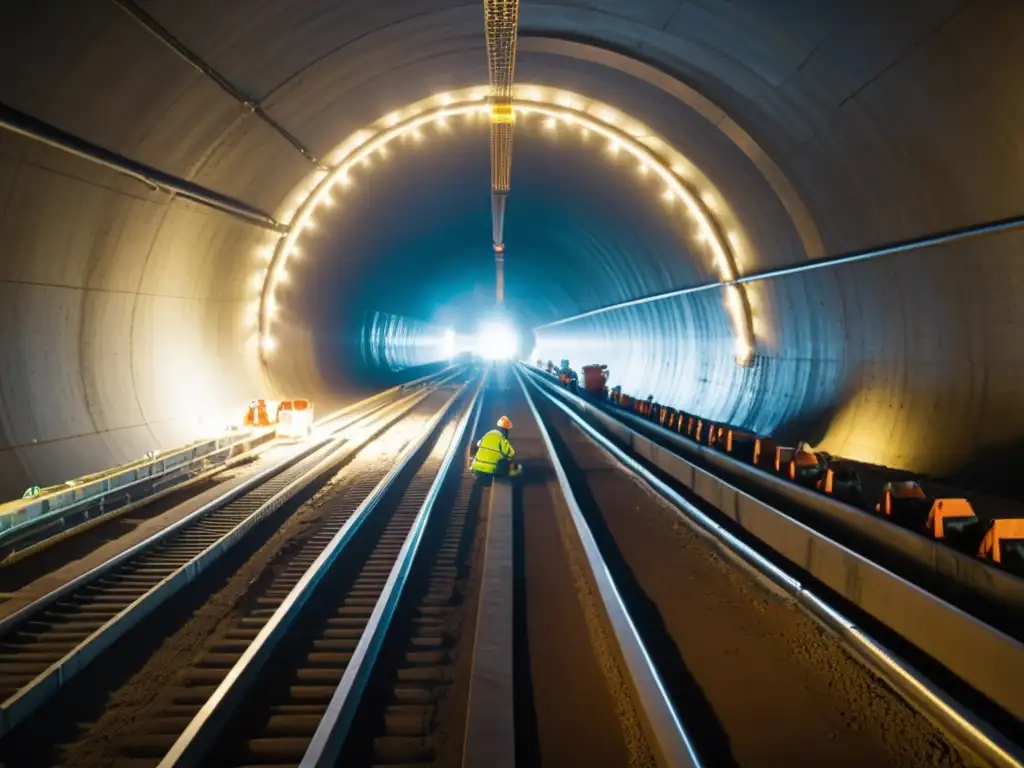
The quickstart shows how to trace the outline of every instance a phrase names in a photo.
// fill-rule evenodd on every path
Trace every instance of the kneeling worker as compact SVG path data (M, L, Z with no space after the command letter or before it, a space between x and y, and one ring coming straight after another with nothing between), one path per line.
M471 466L472 470L480 476L514 477L520 474L522 467L511 460L516 453L508 440L508 433L512 426L511 422L506 416L502 416L497 423L496 428L485 434L477 443L477 452Z

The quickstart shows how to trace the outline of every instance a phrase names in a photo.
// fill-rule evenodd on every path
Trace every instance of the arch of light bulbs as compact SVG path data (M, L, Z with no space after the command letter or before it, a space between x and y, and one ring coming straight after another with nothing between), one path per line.
M287 232L259 249L260 258L268 264L253 275L253 286L259 294L249 310L250 322L257 327L254 339L260 360L265 363L277 346L271 331L279 310L277 290L288 282L287 262L300 256L299 242L302 234L315 228L316 210L334 205L332 191L352 185L351 172L361 167L371 167L374 158L385 159L393 141L410 138L418 143L425 139L424 129L433 124L444 128L452 118L489 116L486 88L477 87L424 100L392 114L346 140L329 155L330 170L314 172L295 188L279 218L289 226ZM517 86L513 106L516 116L541 115L549 131L563 125L578 129L585 139L592 133L605 141L610 154L631 156L638 164L638 173L656 176L664 186L662 197L668 204L680 200L697 226L699 240L710 247L714 269L723 285L724 303L733 327L735 359L746 366L756 351L751 306L745 285L728 284L738 277L736 258L728 242L736 237L725 238L707 203L684 183L677 172L648 145L661 143L641 124L608 108L562 91L556 92L536 86Z

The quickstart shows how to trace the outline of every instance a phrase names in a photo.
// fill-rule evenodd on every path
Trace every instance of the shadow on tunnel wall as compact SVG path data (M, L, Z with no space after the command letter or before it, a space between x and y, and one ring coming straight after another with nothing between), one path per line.
M815 446L822 442L828 432L829 426L841 410L841 406L826 405L821 407L801 413L780 424L773 437L784 444L793 445L803 441Z
M835 394L832 399L816 403L815 406L797 412L780 422L771 436L785 444L794 445L802 440L816 447L825 440L837 419L855 398L856 392L853 382L859 379L860 371L858 366L852 366L844 371L845 375L836 382L829 382L834 388ZM758 365L764 363L765 371L757 380L766 381L771 375L771 369L775 360L758 356Z
M334 315L332 322L323 322L313 329L298 325L284 331L283 354L275 356L268 366L270 377L279 397L311 397L324 409L336 408L438 369L444 365L444 332L421 320L377 310L345 308Z
M971 460L961 465L938 479L951 485L960 486L1019 501L1024 500L1024 495L1019 480L1021 469L1024 464L1024 440L988 448L974 455Z
M669 3L659 0L601 3L524 3L524 39L543 32L552 43L588 38L597 46L647 60L672 86L688 83L708 108L692 109L664 89L583 57L524 50L516 75L585 93L633 113L686 155L736 222L742 273L799 263L803 249L776 189L780 179L805 204L828 253L837 254L1021 213L1019 131L1024 3L962 1ZM56 481L186 440L193 406L215 398L230 406L270 394L249 347L250 278L263 237L247 225L8 133L0 141L0 352L0 488ZM739 368L732 359L728 317L712 295L645 306L538 335L544 358L606 363L629 390L764 433L800 432L812 441L831 423L835 453L938 474L985 478L1017 460L1023 428L1024 230L1003 234L751 286L759 347L772 359L762 368ZM487 141L482 121L475 137L435 129L365 174L319 229L281 302L282 329L269 373L284 395L334 398L392 382L402 371L365 362L357 322L332 314L348 292L374 297L374 309L423 318L454 294L490 280ZM307 160L112 3L3 3L0 102L98 145L270 211L309 170ZM277 121L318 152L405 101L484 79L479 8L422 2L146 2L163 27L251 93L267 95ZM668 215L652 179L589 149L537 121L517 127L514 204L509 207L508 289L540 323L624 300L708 281L712 265L686 217ZM673 23L651 23L676 6L728 6L728 12L684 13ZM775 182L750 160L751 147L778 166ZM732 123L750 135L743 149L720 129ZM328 294L317 308L312 288Z

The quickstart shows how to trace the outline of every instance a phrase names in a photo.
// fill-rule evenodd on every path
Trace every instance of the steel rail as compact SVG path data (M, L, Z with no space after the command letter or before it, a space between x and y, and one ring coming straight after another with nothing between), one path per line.
M513 768L517 765L515 713L516 668L515 655L515 537L512 479L494 478L491 483L483 534L482 557L479 563L479 593L476 600L475 625L472 630L472 645L460 767L465 768Z
M677 509L681 520L720 545L737 560L789 594L864 663L893 685L903 698L962 743L966 744L993 765L1020 768L1024 765L1024 753L990 724L947 695L919 671L794 577L762 555L702 511L551 394L532 380L533 385L553 405L566 414L579 429L622 466Z
M269 447L278 438L271 434L274 428L263 428L208 452L166 467L158 472L153 471L153 467L197 450L196 444L164 453L152 461L138 462L103 473L96 473L91 480L80 479L73 489L107 483L105 490L57 508L7 528L2 528L3 518L60 496L55 493L3 506L15 511L0 513L0 567L8 566L59 541L88 530L96 525L116 518L230 469L254 454ZM441 385L458 375L461 366L449 366L442 370L391 388L337 410L316 421L315 426L320 430L355 411L362 411L379 402L385 402L396 395L431 382ZM132 500L129 495L124 504L105 510L103 506L109 497L128 493L141 487L149 487L149 491ZM24 540L58 524L58 529L19 550L14 548ZM111 486L111 481L132 473L139 475L136 480ZM76 515L85 515L85 519L69 528L63 521ZM196 466L223 456L216 459L216 464L193 475ZM90 509L100 507L99 515L90 516ZM150 474L139 474L149 466Z
M197 714L191 721L160 762L158 768L200 765L240 702L258 679L263 668L281 641L298 618L303 608L338 558L396 480L435 433L456 400L462 396L468 385L463 385L446 402L425 427L419 437L405 448L388 473L360 504L303 575Z
M170 493L187 487L202 478L208 478L232 468L263 447L267 447L272 437L257 433L255 437L247 436L214 450L166 467L162 470L146 475L139 475L137 479L51 510L4 529L0 530L0 567L8 564L15 555L20 556L30 546L34 547L60 535L78 532L87 523L95 523L118 516L130 507L135 509ZM19 546L27 539L55 528L50 534L39 538L30 545ZM107 507L111 497L122 497L123 502L120 506ZM67 520L77 515L85 516L81 522L68 526ZM188 453L190 449L183 449L170 455ZM133 492L140 492L137 498L131 499Z
M660 765L675 768L699 768L702 764L683 725L670 700L657 670L625 605L580 508L545 424L538 411L517 365L513 370L535 419L568 509L570 518L589 567L593 581L633 687L651 747Z
M177 493L181 493L251 461L257 455L257 449L250 449L197 473L171 479L165 475L161 479L166 480L167 484L158 481L149 488L150 492L134 501L127 499L123 505L105 509L102 501L91 506L99 508L99 513L89 517L91 507L87 505L80 509L73 509L66 515L57 516L36 527L29 528L30 523L23 524L23 535L17 536L13 542L6 542L0 536L0 570L11 567L76 536L86 533L96 527L146 508L147 506ZM82 515L82 521L68 525L67 519L75 517L75 513ZM3 545L9 545L10 549L5 554ZM59 522L60 527L52 531Z
M477 434L482 408L477 408L473 421L469 429L471 435ZM466 443L465 462L468 467L471 462L473 457L473 444L471 441ZM491 372L491 367L486 367L481 380L480 389L480 393L486 388Z
M427 525L455 459L461 455L461 446L469 424L479 414L481 401L480 394L484 385L482 380L457 426L448 450L391 571L383 591L364 630L323 717L300 764L300 768L330 768L335 765L354 719L380 650L405 588Z
M598 420L618 424L694 466L770 505L783 507L786 514L844 545L987 624L1024 642L1024 574L1019 575L977 557L975 552L963 550L912 527L900 525L866 505L856 504L792 481L786 476L722 450L720 445L710 446L625 409L582 399L575 404L566 390L553 390L565 393L567 401L591 412ZM698 496L705 497L705 490L694 488ZM645 456L634 446L629 446L636 455Z
M154 458L145 458L75 478L61 485L48 487L35 497L16 499L0 503L0 542L10 532L20 527L23 523L3 527L7 518L22 513L29 507L50 502L58 504L52 510L32 518L29 522L40 520L48 515L85 504L93 503L111 493L123 491L148 480L158 480L167 475L246 444L263 440L271 429L255 429L240 435L224 435L219 438L194 441L184 446L163 451ZM61 505L61 497L78 493L88 493L94 486L115 481L127 475L135 475L137 479L108 487L78 500ZM208 446L213 446L205 453L198 453ZM230 440L217 447L219 440ZM162 464L165 468L157 470L157 466Z
M782 505L787 516L844 545L983 622L1019 640L1024 640L1024 579L943 542L878 515L871 510L794 482L767 468L689 437L632 411L568 392L564 387L548 386L548 390L597 423L599 428L625 445L632 453L655 463L706 501L716 505L737 491L742 491L772 509ZM545 385L555 384L540 368L525 366ZM672 459L664 462L651 459L661 449ZM724 483L722 491L711 487L716 483ZM1024 699L1020 700L1020 712L1024 713ZM702 480L705 473L714 483Z
M429 385L441 386L450 381L463 371L466 366L460 365L450 365L433 373L427 374L411 381L396 385L355 403L345 406L318 420L316 426L321 428L329 426L331 422L346 415L393 396L410 390Z
M822 269L845 265L891 255L944 245L966 240L1024 228L1024 216L1015 216L883 245L874 248L814 259L790 266L761 270L726 281L717 281L650 295L609 305L535 326L534 331L563 325L597 315L622 309L712 290L789 276Z
M51 698L73 677L128 631L179 590L199 577L202 572L243 537L251 528L281 507L302 490L371 440L429 396L429 390L409 395L392 404L356 416L336 429L335 436L325 437L281 463L262 472L226 494L19 611L0 623L0 636L58 600L89 584L136 555L147 551L195 522L256 490L267 481L297 468L299 474L222 535L154 584L75 646L0 704L0 736L5 734ZM345 431L377 413L395 410L362 435L359 441L347 441L344 436ZM312 467L301 465L308 459Z
M267 468L143 541L139 542L63 585L42 596L23 608L0 620L0 638L16 626L71 592L100 577L108 571L166 538L189 524L222 507L258 487L268 480L307 457L332 440L331 435L326 435L295 453ZM405 387L422 384L450 370L446 370L390 389L338 410L324 419L321 425L327 425L348 416L355 416L350 421L329 428L334 434L383 409L386 405L379 404L383 398L402 392ZM451 375L438 383L450 380Z
M150 187L168 192L227 214L253 225L279 233L286 233L289 229L264 211L241 201L124 156L0 103L0 127L11 132L105 167L137 180Z

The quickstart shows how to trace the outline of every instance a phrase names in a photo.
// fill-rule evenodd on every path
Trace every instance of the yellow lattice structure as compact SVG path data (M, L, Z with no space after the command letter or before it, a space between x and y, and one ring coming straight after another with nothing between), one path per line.
M510 186L510 170L512 151L512 131L514 120L512 104L519 5L518 0L484 0L485 26L490 86L491 126L492 192L507 193Z
M510 188L510 180L514 118L512 104L519 5L518 0L484 0L485 26L490 86L492 204L492 237L495 254L497 301L502 304L504 295L503 258L504 246L503 231L505 200Z

